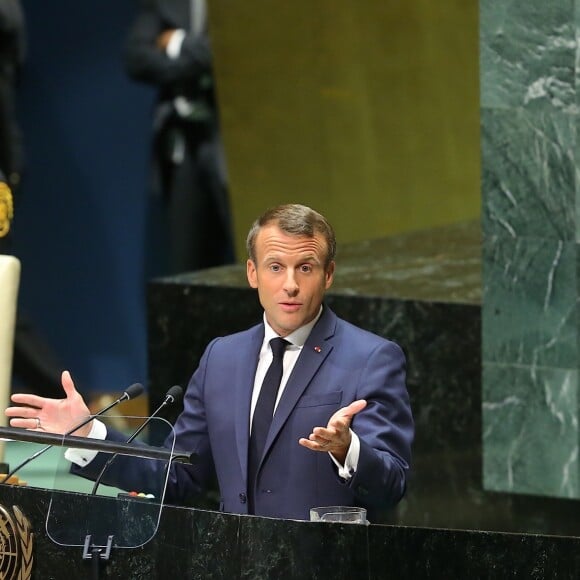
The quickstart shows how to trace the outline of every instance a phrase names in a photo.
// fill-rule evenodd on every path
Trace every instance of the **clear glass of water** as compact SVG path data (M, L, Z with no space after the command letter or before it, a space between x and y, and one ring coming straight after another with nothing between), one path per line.
M310 509L310 521L337 522L344 523L361 524L365 525L369 523L366 518L367 513L365 508L349 506L323 506L321 507L314 507Z

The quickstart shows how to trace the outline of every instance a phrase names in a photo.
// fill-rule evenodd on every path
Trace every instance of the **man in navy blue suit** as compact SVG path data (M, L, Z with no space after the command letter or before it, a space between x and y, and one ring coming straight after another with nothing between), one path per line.
M194 452L200 457L196 466L175 465L170 474L166 497L173 502L186 502L216 474L221 492L221 508L226 512L308 520L310 507L329 505L361 506L367 509L371 522L380 510L395 505L404 495L414 429L405 380L405 358L398 345L340 320L322 301L334 278L336 241L333 229L324 217L306 206L291 204L270 209L254 223L247 238L247 275L250 286L256 289L265 312L263 322L245 331L211 341L188 385L182 413L175 423L176 447ZM58 432L67 430L62 417L77 417L89 414L67 371L62 378L66 398L60 401L27 395L13 395L16 406L6 409L12 426ZM285 338L279 379L271 402L275 409L267 412L264 439L255 451L256 424L264 421L261 391L265 391L274 355L269 342ZM151 466L142 460L124 460L110 467L103 481L129 490L147 479ZM103 457L84 451L71 458L78 465L74 471L89 478L96 476L104 462ZM81 435L115 438L115 434L103 432L97 420L86 426Z

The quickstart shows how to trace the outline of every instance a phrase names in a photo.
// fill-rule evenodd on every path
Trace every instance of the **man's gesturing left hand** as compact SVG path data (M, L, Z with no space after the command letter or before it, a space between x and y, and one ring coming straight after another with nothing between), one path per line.
M334 456L339 463L344 464L351 441L350 425L352 421L352 417L366 407L366 400L357 400L347 406L340 409L332 415L326 427L315 427L307 439L303 438L299 439L299 444L314 451L329 452Z

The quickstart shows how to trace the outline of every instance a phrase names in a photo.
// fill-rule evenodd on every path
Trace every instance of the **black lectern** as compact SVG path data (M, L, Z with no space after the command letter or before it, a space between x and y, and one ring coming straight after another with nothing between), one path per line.
M161 418L139 418L141 425L136 434L153 422L161 423L168 435L166 445L162 448L140 443L133 443L134 435L129 438L130 443L126 443L19 429L0 427L0 439L14 443L37 443L43 445L4 476L0 475L0 484L7 485L15 478L9 476L27 468L30 464L54 448L59 451L53 464L63 463L67 466L56 470L51 492L47 490L48 501L44 528L47 536L54 544L64 547L83 547L82 560L92 560L92 576L97 579L100 575L100 562L109 560L112 550L125 550L139 548L151 540L157 533L171 462L190 462L190 454L174 450L175 439L172 425ZM62 493L63 489L59 485L59 474L64 473L77 482L85 482L82 478L70 474L70 462L65 460L62 448L75 449L83 455L93 452L100 455L103 467L90 493L80 494L81 498ZM100 480L109 466L114 462L124 462L128 457L142 461L158 462L147 481L138 481L140 487L154 493L139 493L100 484L101 490L105 489L104 495L98 493ZM27 569L32 561L32 536L30 523L24 512L17 506L13 506L12 513L4 508L4 540L11 540L17 535L10 553L22 555ZM5 578L11 574L0 566L0 577ZM111 417L99 418L106 422ZM18 573L16 577L21 578L24 574Z
M575 579L580 577L580 538L375 525L361 525L296 521L244 516L166 505L162 505L157 528L150 540L132 549L112 548L107 565L100 568L100 577L115 579L270 579L396 579L502 578ZM83 546L54 543L47 528L47 516L55 499L59 503L63 520L76 521L75 516L90 510L95 498L85 493L3 485L0 489L0 571L4 578L26 578L64 580L91 578L93 564L82 559ZM110 497L100 499L124 518L124 527L138 531L150 525L138 511L125 509L128 500Z
M147 543L132 550L112 550L108 564L101 571L101 578L122 579L159 579L178 578L231 580L240 578L300 580L329 578L346 580L361 579L535 578L575 579L580 577L580 538L574 538L376 525L365 526L284 520L235 515L165 505L163 509L157 534ZM82 548L55 544L46 533L45 524L51 498L57 493L68 503L71 513L90 500L83 494L2 485L0 493L0 521L6 521L3 512L13 513L15 505L30 522L29 536L33 534L31 577L40 580L65 580L91 578L90 564L82 560ZM14 571L27 564L24 557L4 552L0 557L0 567L11 559ZM131 525L140 526L141 522L132 520ZM3 541L1 546L8 547L11 542Z

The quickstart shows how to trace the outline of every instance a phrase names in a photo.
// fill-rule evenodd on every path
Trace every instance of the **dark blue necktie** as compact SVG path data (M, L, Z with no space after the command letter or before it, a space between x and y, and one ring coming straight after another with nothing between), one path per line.
M282 338L276 337L269 342L273 355L273 359L264 378L253 416L249 448L248 467L248 489L250 501L249 506L250 513L254 513L256 476L273 416L275 404L283 373L283 359L285 350L289 343Z

